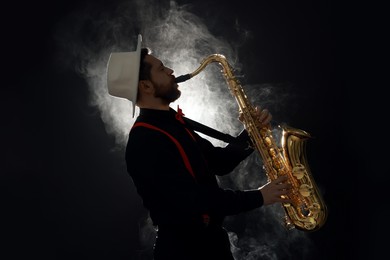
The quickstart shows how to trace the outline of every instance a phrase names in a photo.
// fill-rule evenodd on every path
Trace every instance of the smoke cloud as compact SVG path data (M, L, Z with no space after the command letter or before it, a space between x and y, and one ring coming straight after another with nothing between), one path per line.
M199 17L191 12L191 5L180 5L174 1L133 0L135 1L115 1L111 4L100 5L92 2L81 6L59 25L56 36L60 48L59 63L67 67L71 66L86 80L90 95L90 105L97 108L108 134L114 136L119 150L125 147L129 130L134 122L129 101L109 96L106 87L106 66L110 53L114 51L134 51L137 34L141 33L143 37L143 45L151 48L154 54L162 60L165 65L173 69L176 76L192 72L199 66L202 59L211 54L218 53L225 55L236 71L236 77L244 77L240 70L244 67L240 62L236 51L239 47L239 42L228 42L212 34L205 23L205 19L213 19L209 17ZM234 254L237 260L267 259L293 259L292 254L299 259L305 259L314 247L306 234L296 230L286 231L282 222L284 214L281 206L275 205L261 208L241 215L227 218L226 224L230 237ZM181 98L172 105L175 110L178 104L186 116L224 132L234 135L241 131L243 127L238 120L238 107L228 88L217 64L210 64L204 71L189 81L179 84L182 92ZM262 164L257 154L253 154L248 160L244 162L230 175L219 179L221 186L236 189L250 189L259 187L266 182L265 174L261 169ZM287 94L276 93L276 86L268 84L252 84L245 86L248 95L255 105L266 107L276 112L281 109L282 100ZM144 248L151 248L153 241L151 222L143 219L141 228L144 232L140 238ZM209 139L216 145L225 145L219 141ZM249 31L243 31L246 36Z

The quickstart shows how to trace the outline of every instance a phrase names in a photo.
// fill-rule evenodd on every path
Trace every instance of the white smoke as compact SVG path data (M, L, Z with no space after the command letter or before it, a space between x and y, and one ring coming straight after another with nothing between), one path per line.
M199 17L192 13L190 5L179 5L174 1L142 0L144 1L116 1L110 6L102 6L92 2L78 9L57 27L57 40L60 45L62 55L58 57L61 64L72 65L88 84L90 96L90 104L98 109L108 134L113 135L119 148L123 148L126 144L128 132L134 122L130 103L126 100L115 98L108 95L106 87L106 66L109 55L112 51L134 51L136 42L136 37L139 32L143 35L143 45L151 48L154 54L162 60L165 65L172 68L176 76L192 72L199 66L202 59L211 54L218 53L225 55L231 64L237 71L238 78L242 67L235 51L238 43L228 42L211 34L204 21L211 17ZM290 249L299 244L301 260L305 258L307 248L312 246L306 234L298 231L286 231L280 220L284 214L279 206L261 208L240 216L229 217L226 221L232 244L232 249L237 260L267 259L288 259L291 253ZM210 64L205 70L191 80L180 84L182 94L180 99L171 106L176 109L178 104L186 116L224 132L235 135L243 128L238 119L238 107L228 88L217 64ZM261 170L261 161L254 154L229 176L219 179L222 186L241 189L257 188L266 182L265 174ZM254 104L277 110L278 105L274 97L275 86L263 84L254 84L245 86ZM149 221L145 221L141 229L145 231L141 237L143 245L152 246L153 241L150 235L154 233ZM210 139L215 145L223 145L219 141ZM139 113L137 108L135 117Z

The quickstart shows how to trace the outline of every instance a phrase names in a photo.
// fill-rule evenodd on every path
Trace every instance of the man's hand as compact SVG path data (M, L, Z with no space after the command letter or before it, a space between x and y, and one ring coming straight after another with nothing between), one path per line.
M273 204L278 202L285 203L292 203L292 201L286 197L291 192L292 186L288 181L288 177L285 175L283 175L259 188L260 192L262 193L263 199L263 205L268 205Z
M265 127L270 128L271 128L271 124L270 123L272 119L272 116L270 112L266 109L262 109L259 107L255 107L254 113L252 115L254 118L256 122L256 126L259 128ZM240 112L239 116L239 120L244 123L244 116L242 112Z

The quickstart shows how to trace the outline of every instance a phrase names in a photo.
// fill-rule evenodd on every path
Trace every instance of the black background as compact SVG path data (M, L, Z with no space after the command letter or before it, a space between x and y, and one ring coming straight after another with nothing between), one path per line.
M2 48L3 78L2 109L3 121L2 132L3 162L1 168L2 200L3 232L4 240L2 253L13 256L5 259L24 259L35 256L41 259L136 259L138 232L138 219L145 213L131 181L126 172L122 151L114 150L114 139L107 134L98 112L88 105L88 93L85 80L75 73L71 67L64 70L55 69L54 63L58 52L53 36L60 21L82 5L82 1L31 2L21 1L6 4L2 11L10 16L2 17ZM375 258L377 234L371 229L375 222L362 220L363 214L356 210L361 207L363 190L358 185L359 174L367 170L365 145L354 141L358 134L354 133L356 116L353 109L358 93L351 94L350 73L348 69L349 48L347 44L349 19L341 7L330 1L303 1L295 3L288 1L266 1L231 3L224 1L196 1L194 13L200 16L216 18L218 24L209 19L210 32L223 35L229 40L229 28L235 25L232 17L238 18L243 26L250 29L257 37L247 47L252 48L252 52L242 50L241 61L249 68L256 66L256 70L247 70L247 77L256 82L276 83L281 82L293 82L300 86L298 93L309 97L307 102L290 120L304 129L310 129L318 138L313 141L310 150L317 154L311 166L326 173L317 180L327 189L325 198L329 207L329 218L325 227L311 236L320 249L316 259L356 259L370 254ZM360 239L363 234L367 236L364 245ZM99 1L108 6L116 3Z

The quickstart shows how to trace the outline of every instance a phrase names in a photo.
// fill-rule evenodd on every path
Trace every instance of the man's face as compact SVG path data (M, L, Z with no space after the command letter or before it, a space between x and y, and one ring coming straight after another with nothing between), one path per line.
M173 70L164 66L162 62L158 59L151 55L147 55L145 58L145 61L152 65L151 68L151 81L155 89L154 96L160 99L168 104L175 101L180 97L181 93L176 82L175 83L175 78L173 75Z

